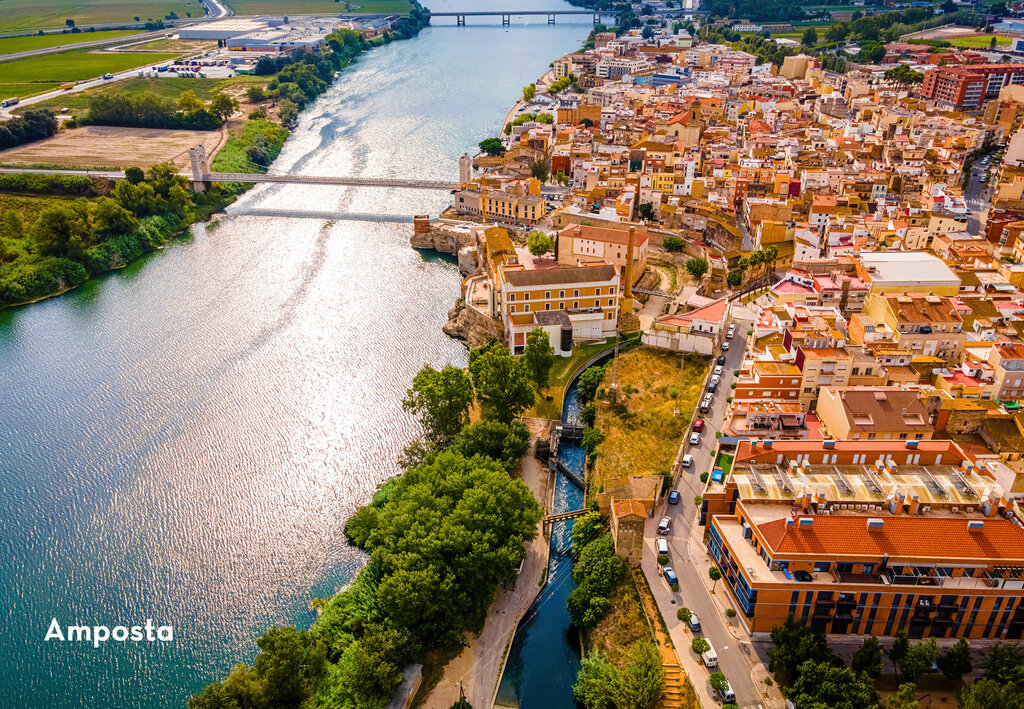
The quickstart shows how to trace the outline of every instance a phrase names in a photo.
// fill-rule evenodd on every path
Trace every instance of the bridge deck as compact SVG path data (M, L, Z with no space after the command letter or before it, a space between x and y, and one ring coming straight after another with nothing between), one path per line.
M280 183L305 184L323 184L327 185L387 187L451 191L458 188L458 182L388 178L342 177L256 173L220 173L214 172L202 175L202 181L207 182Z
M507 10L505 11L467 11L431 12L431 17L487 16L503 16L507 15L524 16L569 15L591 15L602 14L609 15L614 13L592 10L553 10L549 11L537 10Z

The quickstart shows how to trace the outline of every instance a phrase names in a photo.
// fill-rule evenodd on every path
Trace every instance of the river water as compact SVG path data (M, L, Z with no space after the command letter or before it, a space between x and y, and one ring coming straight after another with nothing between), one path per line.
M272 624L310 623L309 598L331 593L349 580L364 560L343 543L343 522L396 468L396 460L418 426L399 406L406 388L421 365L465 364L466 350L440 333L461 282L454 264L409 249L410 225L374 220L246 217L255 208L403 216L440 212L450 197L438 193L265 184L245 195L215 230L200 227L162 252L56 299L0 314L0 663L0 707L180 707L189 694L256 654L255 638ZM585 18L548 27L543 16L508 28L481 20L459 29L452 20L368 54L305 114L273 169L304 174L395 176L450 180L457 175L457 156L496 131L521 86L543 73L551 59L577 47L590 29ZM62 624L117 625L153 621L174 627L174 642L89 645L43 641L52 617ZM519 0L521 9L569 7L555 0ZM467 9L461 0L429 3L433 10ZM502 0L473 0L473 9L501 8Z

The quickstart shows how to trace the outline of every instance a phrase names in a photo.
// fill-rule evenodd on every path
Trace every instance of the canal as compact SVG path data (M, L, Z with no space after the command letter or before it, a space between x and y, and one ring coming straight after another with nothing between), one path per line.
M572 627L566 603L575 586L572 576L573 562L571 554L574 520L554 524L551 536L547 583L519 624L499 686L496 702L497 707L527 707L531 709L561 709L574 706L573 689L581 663L580 637L576 628ZM565 475L556 473L552 514L581 510L586 504L585 493ZM565 441L559 447L558 458L581 477L585 477L585 452L581 446ZM578 377L567 390L564 402L562 420L564 424L581 425Z
M49 301L0 314L0 666L0 705L21 707L180 707L191 693L256 655L255 639L272 624L310 624L309 598L330 594L347 582L365 561L341 541L345 519L395 470L400 451L419 429L401 407L402 396L420 366L465 365L466 350L440 333L461 282L454 264L410 250L408 223L244 216L249 208L387 215L437 214L451 198L441 193L265 184L247 193L215 229L198 228L160 253ZM274 168L294 173L453 179L459 155L498 131L510 103L555 57L579 47L591 27L587 18L548 26L542 16L527 23L431 27L414 40L397 42L367 54L304 114ZM173 642L91 646L43 641L52 618L64 625L172 624ZM569 7L558 0L522 0L522 9ZM458 0L430 1L432 9L461 9ZM474 0L474 8L500 8L500 0Z

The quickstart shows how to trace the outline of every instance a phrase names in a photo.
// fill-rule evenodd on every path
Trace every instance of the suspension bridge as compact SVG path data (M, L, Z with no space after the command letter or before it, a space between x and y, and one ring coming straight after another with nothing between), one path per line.
M546 16L549 25L556 23L556 16L588 15L592 16L594 25L600 24L602 13L590 10L562 10L546 11L540 10L528 11L518 10L512 11L501 10L497 11L465 11L431 12L431 18L446 17L455 17L457 26L466 26L466 17L501 16L503 26L510 26L512 16ZM609 15L613 13L603 13Z

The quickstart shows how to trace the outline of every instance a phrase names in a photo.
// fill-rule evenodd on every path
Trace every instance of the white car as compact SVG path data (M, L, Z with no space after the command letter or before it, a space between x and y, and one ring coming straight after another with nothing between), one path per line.
M730 346L730 343L726 341L722 343L722 350L724 351L728 351Z
M715 376L720 377L723 373L723 366L721 365L716 365L713 371L713 376Z
M658 555L669 555L669 549L668 544L666 539L662 537L656 540L656 549Z
M691 446L695 446L699 445L700 441L700 435L694 432L690 435L689 439L689 443Z
M692 466L693 462L693 457L689 454L684 454L682 461L682 465L684 468L688 468Z
M735 325L731 325L728 330L727 335L726 334L727 339L732 339L734 336L736 331L736 327Z
M657 534L661 536L664 536L668 534L671 528L671 524L672 522L671 518L666 516L661 518L658 525Z

